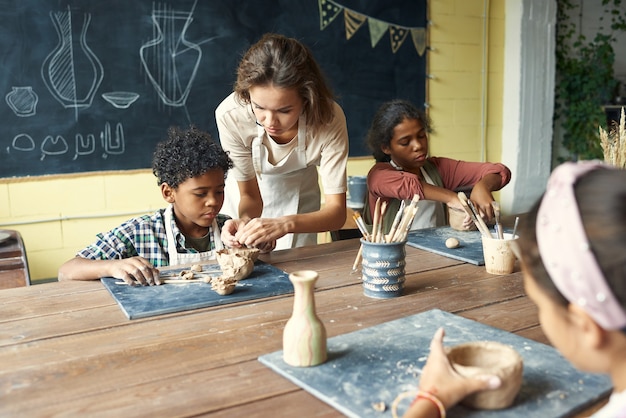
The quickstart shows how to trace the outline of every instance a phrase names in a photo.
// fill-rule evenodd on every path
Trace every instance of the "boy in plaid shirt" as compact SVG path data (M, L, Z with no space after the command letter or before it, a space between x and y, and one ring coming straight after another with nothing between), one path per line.
M59 280L93 280L104 277L123 279L127 284L160 285L158 266L199 263L215 258L215 251L223 248L220 237L221 229L228 216L219 214L224 201L225 179L228 171L233 165L228 155L208 134L193 127L183 130L173 127L168 130L168 138L157 145L153 158L152 168L161 190L162 196L169 206L150 215L145 215L128 220L110 231L98 234L96 241L78 252L75 256L60 267L58 274Z

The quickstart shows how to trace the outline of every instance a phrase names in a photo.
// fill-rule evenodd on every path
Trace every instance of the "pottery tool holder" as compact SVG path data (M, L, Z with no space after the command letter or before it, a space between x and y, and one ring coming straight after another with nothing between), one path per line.
M100 280L129 319L141 318L164 314L227 304L285 294L293 292L293 286L289 280L287 273L267 263L257 261L250 276L238 282L234 292L223 296L211 289L211 285L203 282L193 282L177 284L165 284L158 286L132 286L115 284L120 280L113 278L104 278ZM203 274L217 276L221 274L219 264L204 265ZM172 268L171 273L175 274L186 268L182 268L178 270Z
M488 418L565 417L596 402L611 391L611 383L609 377L579 372L553 348L517 335L439 310L432 310L385 323L328 339L328 361L316 367L304 368L288 366L282 359L282 350L258 357L260 362L349 417L374 418L392 417L390 407L395 398L400 394L417 388L420 372L428 356L430 341L438 328L444 325L446 333L444 344L449 346L471 341L490 340L510 345L523 357L524 365L523 381L521 390L510 408L495 411L473 410L458 405L448 411L448 417ZM411 401L410 397L399 405L398 412L401 416ZM386 407L385 411L377 411L372 405L382 402Z
M354 219L365 240L375 243L396 243L405 241L412 225L418 209L417 205L420 199L416 193L408 206L406 206L403 200L395 216L389 231L387 234L384 233L382 225L387 206L387 202L381 202L381 198L377 198L374 209L373 221L371 233L369 233L359 213L355 213ZM361 244L353 265L352 271L355 272L362 257L363 246Z

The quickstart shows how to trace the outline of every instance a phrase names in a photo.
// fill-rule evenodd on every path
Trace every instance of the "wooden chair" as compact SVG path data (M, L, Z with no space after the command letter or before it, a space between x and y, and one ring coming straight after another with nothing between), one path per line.
M18 231L0 229L0 289L27 286L31 285L31 281L25 247L21 235Z

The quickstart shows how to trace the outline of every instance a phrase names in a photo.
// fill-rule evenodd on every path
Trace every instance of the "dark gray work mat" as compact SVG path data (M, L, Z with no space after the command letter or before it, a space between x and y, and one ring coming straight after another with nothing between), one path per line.
M454 229L449 226L444 226L410 231L407 237L407 245L432 252L437 254L469 263L477 265L484 265L484 259L481 236L479 231L459 231ZM452 249L446 247L445 243L447 239L453 237L459 240L460 246Z
M238 282L234 292L229 295L220 295L211 289L211 285L206 283L166 284L158 286L132 286L116 284L122 280L112 278L101 278L102 283L111 294L128 318L133 319L201 308L221 305L290 293L293 293L293 286L289 280L287 273L269 264L258 261L254 264L254 269L249 277ZM218 276L221 272L218 265L205 265L203 273ZM175 274L184 269L171 271Z
M583 373L577 370L552 347L440 310L431 310L425 312L328 339L328 361L321 365L307 368L292 367L283 362L281 350L258 358L260 362L349 417L392 417L391 406L395 398L403 392L416 390L420 374L428 355L430 342L437 329L443 325L446 332L443 344L450 346L470 341L489 340L512 345L524 359L524 370L522 387L513 405L507 409L495 410L474 410L458 405L449 411L448 416L477 418L490 417L506 418L535 417L566 417L596 402L611 390L611 381L605 376ZM409 397L399 404L399 417L403 414L413 398ZM383 412L376 411L372 404L384 401L387 409Z

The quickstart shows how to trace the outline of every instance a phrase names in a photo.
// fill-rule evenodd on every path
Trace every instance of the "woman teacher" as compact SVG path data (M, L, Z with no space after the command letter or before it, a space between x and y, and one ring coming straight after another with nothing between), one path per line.
M229 179L237 181L227 182L225 212L234 217L222 228L222 241L230 247L251 246L267 251L317 244L317 233L341 228L346 219L346 167L348 155L348 137L345 116L340 106L334 101L334 97L309 49L295 39L276 34L266 34L245 53L239 65L234 90L216 109L216 121L222 146L235 164ZM321 199L317 166L324 191L324 208L319 207Z

